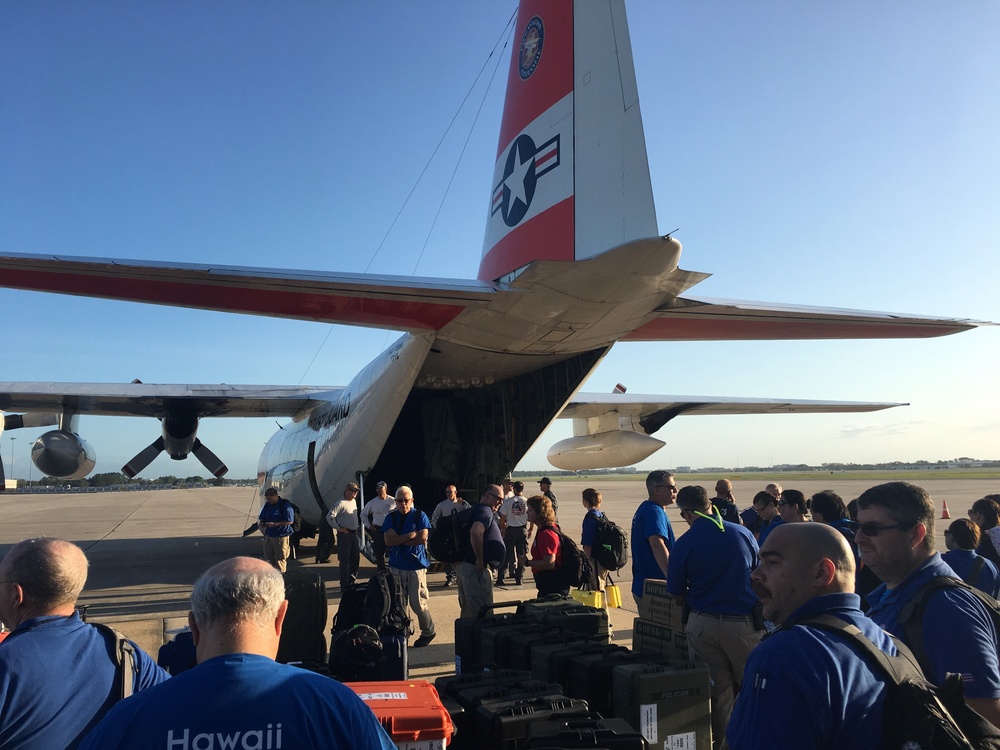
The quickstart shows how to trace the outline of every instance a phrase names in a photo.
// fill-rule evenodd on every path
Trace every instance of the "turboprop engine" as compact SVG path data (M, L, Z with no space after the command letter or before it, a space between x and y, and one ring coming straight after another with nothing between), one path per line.
M66 430L52 430L41 435L34 443L31 450L31 460L43 474L65 479L79 479L88 475L93 469L96 463L96 454L89 444L77 434Z

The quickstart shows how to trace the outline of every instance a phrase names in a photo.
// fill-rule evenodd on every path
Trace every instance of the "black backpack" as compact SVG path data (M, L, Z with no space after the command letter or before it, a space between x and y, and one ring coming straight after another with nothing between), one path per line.
M472 509L460 510L455 509L451 513L440 515L436 525L429 533L427 544L430 555L436 560L446 563L455 563L464 561L471 547L470 537L472 521Z
M925 679L914 656L901 641L893 637L898 652L897 656L889 656L877 648L856 626L830 615L817 615L793 623L815 627L836 633L856 647L871 667L886 679L887 692L883 707L882 747L891 750L993 750L1000 748L1000 731L966 704L960 675L950 673L941 688Z
M302 515L297 505L286 499L285 503L293 509L293 517L292 526L293 532L300 532L302 525Z
M592 556L602 568L612 571L617 571L626 565L628 561L628 540L625 531L604 514L596 519L596 526L595 541L592 547Z
M555 526L549 528L558 535L561 554L561 561L557 569L565 583L572 587L580 587L590 581L590 566L582 551L576 543Z
M379 570L369 578L365 606L364 623L377 631L380 636L412 635L411 619L407 612L407 603L403 592L399 587L395 578L388 570Z

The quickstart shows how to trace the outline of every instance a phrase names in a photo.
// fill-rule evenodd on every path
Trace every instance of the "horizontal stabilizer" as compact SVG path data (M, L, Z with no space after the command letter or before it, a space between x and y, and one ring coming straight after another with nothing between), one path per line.
M990 323L965 319L935 318L893 313L732 300L678 297L670 306L654 311L641 326L622 337L621 341L677 341L908 338L927 338L952 334Z
M868 412L909 405L904 403L739 398L733 397L672 396L632 394L601 394L580 393L561 410L559 418L589 419L602 417L611 413L640 421L645 432L652 435L669 420L681 415L714 415Z
M492 284L474 281L363 274L340 274L311 271L189 264L170 264L133 260L81 258L49 255L7 254L0 256L0 287L248 314L418 332L439 330L470 305L487 302L494 291Z

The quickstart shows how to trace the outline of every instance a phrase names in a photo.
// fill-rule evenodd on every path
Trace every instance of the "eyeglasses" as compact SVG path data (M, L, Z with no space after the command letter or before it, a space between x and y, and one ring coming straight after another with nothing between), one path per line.
M487 493L489 496L497 499L502 501L504 498L503 496L493 493Z
M671 484L667 485L656 485L657 488L663 488L667 489L672 492L677 492L678 490L677 486L674 484Z
M792 503L781 500L776 504L780 507L784 507L787 506L792 505Z
M881 532L894 529L905 529L913 527L915 524L880 525L872 522L867 523L860 523L856 529L868 537L877 537Z

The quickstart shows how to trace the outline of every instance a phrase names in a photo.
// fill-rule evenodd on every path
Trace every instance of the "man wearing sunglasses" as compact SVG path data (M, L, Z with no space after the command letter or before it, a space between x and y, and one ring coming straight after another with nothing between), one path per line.
M673 472L656 470L649 473L646 479L648 499L641 503L633 517L631 528L632 580L632 594L638 600L642 598L645 579L666 579L669 555L675 540L673 529L666 513L666 508L675 502L677 490Z
M941 686L947 673L962 674L967 704L994 724L1000 727L1000 669L997 646L998 634L991 615L975 594L957 586L930 589L925 599L920 595L935 577L958 577L934 549L934 505L928 493L920 487L904 482L891 482L871 488L860 495L856 539L862 560L885 582L866 597L872 606L867 615L884 629L896 635L914 651L928 680ZM923 598L923 607L914 606Z

